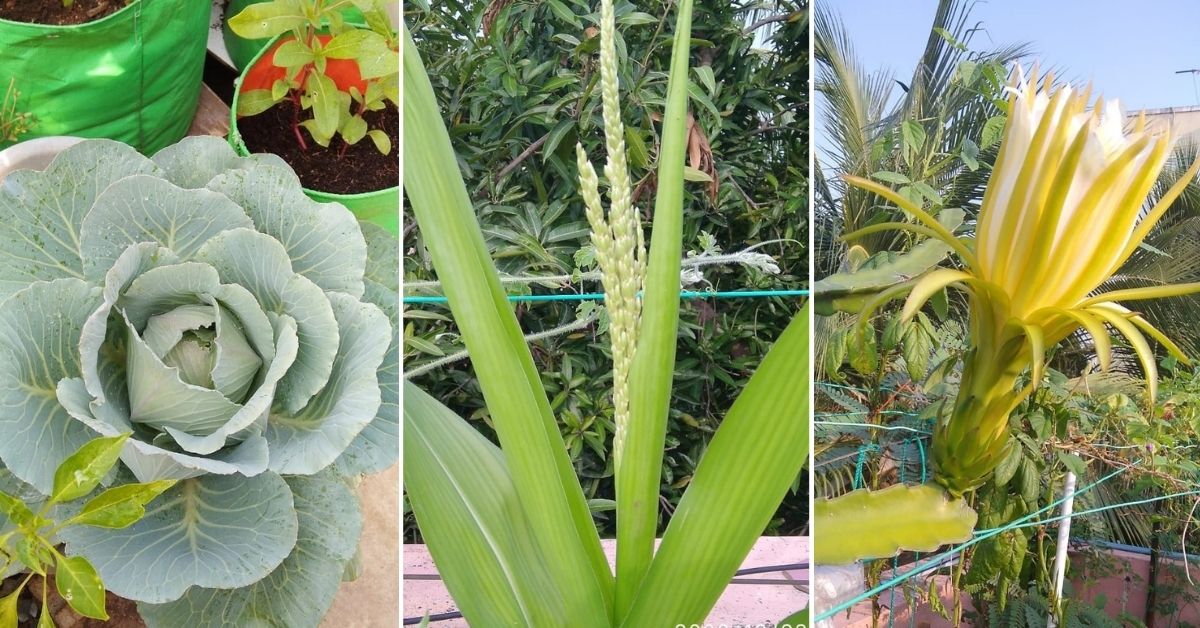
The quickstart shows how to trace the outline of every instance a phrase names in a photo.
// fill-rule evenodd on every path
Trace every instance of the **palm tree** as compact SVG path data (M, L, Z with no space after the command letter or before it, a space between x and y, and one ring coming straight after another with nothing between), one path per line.
M997 72L1029 53L1027 44L1010 45L975 53L968 46L980 27L969 19L975 0L940 0L925 47L908 84L895 80L888 72L866 72L839 17L823 4L815 10L814 49L817 62L816 90L824 99L820 122L826 139L814 173L814 274L819 277L845 269L848 247L859 244L867 254L911 248L911 236L893 230L872 234L845 244L837 237L876 222L904 220L903 213L868 192L843 184L841 174L869 177L881 171L903 173L908 179L928 185L942 200L929 205L964 209L969 227L981 201L997 146L988 140L999 137L1003 118L997 103L1004 78ZM1107 290L1200 281L1200 185L1191 183L1124 268L1100 289ZM1145 316L1182 346L1189 355L1200 355L1200 328L1193 323L1200 296L1141 302ZM1200 154L1198 146L1182 144L1148 199L1147 208L1153 205ZM975 170L961 156L965 141L980 147ZM905 144L904 123L920 126L921 145ZM1082 340L1059 355L1065 362L1092 349ZM845 316L817 324L846 326ZM1135 360L1118 361L1132 368Z
M980 28L969 20L974 0L941 0L932 21L925 48L906 84L886 72L865 70L839 17L825 4L815 9L814 53L817 63L815 89L825 100L821 116L825 150L817 155L814 171L814 277L849 270L846 253L856 244L865 254L907 250L912 243L910 235L893 231L872 234L848 243L839 242L838 235L855 231L871 223L906 219L899 209L883 204L875 194L847 186L839 176L846 174L868 177L878 172L901 172L921 186L928 186L939 206L962 207L971 216L979 206L994 150L985 139L998 139L1002 128L998 100L1004 81L1004 66L1028 53L1025 45L1004 46L990 51L972 52L968 45ZM842 314L818 318L814 344L818 377L822 377L826 342L835 329L848 327L854 317ZM968 166L974 153L968 149L966 162L960 157L966 145L983 146L975 171ZM838 176L826 176L826 167Z
M828 149L818 155L815 176L816 260L818 277L838 270L847 247L835 240L840 233L848 233L879 220L904 219L897 209L883 206L875 195L846 186L840 178L824 177L823 165L838 173L868 177L880 171L904 172L911 181L922 182L947 200L958 176L972 172L958 157L967 141L979 147L989 127L997 139L1000 130L992 120L1001 114L996 102L1004 83L1003 67L1028 53L1026 45L1014 45L981 52L970 51L969 44L980 28L969 20L973 0L942 0L938 6L922 53L907 84L894 79L888 72L865 72L841 20L825 5L818 6L816 13L814 51L817 62L816 89L825 103L821 122ZM856 242L870 252L904 249L908 237L892 231L869 235ZM971 213L981 197L956 199ZM987 153L976 159L986 167Z

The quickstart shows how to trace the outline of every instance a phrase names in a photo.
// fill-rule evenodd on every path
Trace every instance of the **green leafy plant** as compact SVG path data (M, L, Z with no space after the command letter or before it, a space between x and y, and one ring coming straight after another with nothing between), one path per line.
M272 55L274 66L286 69L286 76L276 79L269 89L255 89L242 92L238 100L238 116L251 116L265 111L286 98L293 100L299 109L309 111L312 117L305 120L295 119L291 128L300 147L308 147L300 128L305 129L320 146L328 147L336 135L344 142L342 151L367 137L383 155L391 152L391 142L384 130L370 129L362 114L382 110L390 103L399 107L399 81L398 42L385 9L383 0L274 0L270 2L252 4L228 21L230 28L239 35L250 39L269 38L289 33ZM330 64L349 59L356 67L356 73L365 83L365 90L353 85L342 88L330 73ZM362 11L366 27L357 27L346 23L341 11L352 4Z
M584 146L604 184L603 108L598 59L599 37L581 27L597 20L598 2L563 0L564 8L544 3L411 2L404 17L427 70L492 260L508 294L544 293L549 290L599 291L601 285L579 188L575 143ZM689 290L794 290L808 287L807 254L807 2L789 0L766 6L747 0L697 4L692 31L705 41L693 50L689 96L695 124L689 126L689 139L707 138L711 152L697 152L697 163L720 184L687 183L683 192L683 288ZM663 533L720 421L795 311L792 297L683 300L680 304L680 330L659 492L658 534ZM615 498L612 459L614 419L606 309L599 302L518 304L517 311L586 497L608 504ZM665 97L675 3L662 0L634 3L618 0L613 4L619 31L617 51L629 171L637 208L647 214L652 205L661 134L658 117ZM468 420L495 442L490 417L449 310L441 303L411 305L403 312L414 339L404 347L405 376ZM406 295L441 295L421 230L407 232L403 246ZM800 475L764 534L804 534L809 525L806 478ZM609 510L596 516L602 538L615 535L615 516ZM405 539L421 539L413 518L405 519Z
M405 475L410 504L446 584L469 622L481 625L651 626L698 621L708 612L796 478L807 455L807 307L800 311L777 341L714 435L655 553L657 498L678 322L687 90L692 2L679 3L665 107L652 238L647 253L636 348L628 375L630 407L617 475L618 558L615 578L600 550L599 536L532 358L489 256L421 58L406 30L404 58L407 189L416 218L471 358L503 449L494 446L455 413L411 383L405 385ZM600 11L602 64L613 62L604 42L612 42L615 18L611 2L604 1ZM610 160L619 158L608 125ZM585 194L593 194L585 171ZM617 249L629 254L632 240Z
M73 6L76 0L62 0L62 6L65 8L69 8ZM137 0L113 0L116 1L121 1L125 6Z
M55 471L53 490L46 498L0 469L0 513L0 577L15 572L29 572L16 589L0 600L0 627L11 628L17 627L17 600L35 574L48 582L52 574L58 594L80 615L103 620L108 619L105 604L105 589L93 565L84 556L68 556L59 550L57 538L60 532L72 526L88 526L107 529L122 529L134 524L146 515L146 505L175 484L174 480L124 484L105 489L83 501L96 490L118 462L120 451L130 434L97 438L87 443L61 463ZM56 625L48 610L47 585L41 588L41 609L38 628L52 628Z
M889 256L904 255L908 262L895 267L896 274L911 278L932 268L946 244L929 239L921 240L904 231L870 231L845 242L839 237L875 223L902 220L904 213L870 192L846 184L842 177L825 177L829 171L891 181L902 194L944 221L946 211L964 211L963 222L971 224L1006 121L1003 92L1007 64L1029 52L1025 44L978 49L977 20L971 15L975 4L966 0L939 1L921 55L908 75L894 77L890 71L868 71L857 56L853 40L830 5L817 6L814 28L815 89L830 105L820 123L829 149L817 152L814 173L814 218L815 278L846 273L869 260L868 269L887 265ZM829 378L825 353L836 332L851 327L863 298L840 299L834 294L819 300L814 352L818 379ZM823 294L822 286L814 286L815 294ZM903 86L903 93L896 97L897 86Z
M828 150L818 152L814 201L818 278L837 272L850 249L858 245L870 256L883 251L899 252L915 244L909 233L885 231L861 232L843 241L840 237L872 224L902 218L902 212L868 191L848 185L841 177L824 178L822 169L833 168L842 174L876 178L898 186L898 193L936 214L942 208L961 208L974 213L964 191L974 192L986 181L1005 122L1004 90L1007 65L1029 52L1027 45L1005 46L981 50L971 48L978 36L972 3L961 0L939 1L921 54L907 76L894 77L890 71L868 72L857 56L853 40L831 4L817 7L814 28L815 90L825 96L831 105L821 121L824 136L829 138Z
M975 618L975 625L986 626L990 628L1043 628L1053 616L1054 624L1068 628L1116 628L1142 625L1135 619L1124 615L1118 618L1109 616L1105 613L1102 600L1098 605L1083 603L1072 600L1065 604L1061 612L1054 612L1052 603L1034 588L1030 588L1011 597L1006 605L991 608L985 617Z
M150 626L211 625L226 621L248 624L262 617L282 618L290 625L315 625L327 608L356 549L362 519L352 485L357 476L389 467L398 456L397 243L379 227L358 223L345 207L308 200L293 172L274 155L239 157L218 137L188 138L148 158L125 145L105 140L88 140L63 151L45 171L14 171L0 193L4 248L0 258L0 389L7 410L0 419L0 459L10 472L44 496L55 494L55 468L82 444L98 435L132 434L121 448L117 484L176 479L153 516L118 530L74 526L60 531L70 553L89 559L112 592L139 602L139 611Z

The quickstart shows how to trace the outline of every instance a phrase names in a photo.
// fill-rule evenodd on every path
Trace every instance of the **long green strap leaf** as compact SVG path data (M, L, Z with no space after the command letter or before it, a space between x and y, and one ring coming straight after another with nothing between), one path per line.
M658 502L662 462L676 351L679 305L680 260L682 252L682 211L688 99L687 93L692 7L692 0L683 0L679 3L663 121L663 135L658 166L658 187L643 299L638 346L630 374L630 421L623 445L621 465L614 469L617 507L617 577L616 618L623 617L638 591L652 559L657 528Z
M655 558L622 625L628 628L701 623L760 536L808 458L810 390L809 347L809 322L811 306L806 304L782 333L727 414L700 461L693 478L669 524Z
M777 623L778 628L805 628L810 625L810 614L808 607L796 612Z
M562 591L574 626L605 626L611 622L612 575L600 547L598 534L531 356L491 260L463 180L429 80L406 26L404 30L404 183L419 227L471 359L503 450L514 486L535 536L545 555L554 557L549 566L554 582Z
M404 478L408 496L426 543L447 587L461 611L474 626L551 626L567 624L564 604L546 569L547 558L541 554L515 492L502 452L465 421L415 385L404 382Z

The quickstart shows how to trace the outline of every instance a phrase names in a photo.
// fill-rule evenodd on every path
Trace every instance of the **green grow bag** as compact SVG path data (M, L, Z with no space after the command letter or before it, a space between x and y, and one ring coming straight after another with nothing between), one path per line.
M244 69L270 41L270 38L254 39L246 39L234 33L228 24L228 20L239 13L249 5L271 1L269 0L229 0L226 8L222 25L224 41L226 49L235 68L239 71ZM352 6L341 11L347 22L358 23L363 21L362 13L356 8Z
M16 109L36 117L25 139L59 135L114 139L128 144L149 155L183 138L190 126L197 106L201 84L211 4L200 0L136 0L121 10L97 21L79 25L53 26L0 20L0 82L6 88L11 77L20 96Z
M319 202L336 202L351 210L359 220L370 222L380 226L399 236L400 195L399 181L396 186L381 190L355 194L337 194L303 188L306 195ZM238 154L243 155L250 154L239 132L237 111L242 85L247 75L259 64L272 62L267 56L268 51L273 51L278 41L283 37L290 36L285 34L270 41L268 46L262 47L243 70L235 86L234 97L231 105L230 124L228 140ZM397 151L400 147L393 147L393 151Z

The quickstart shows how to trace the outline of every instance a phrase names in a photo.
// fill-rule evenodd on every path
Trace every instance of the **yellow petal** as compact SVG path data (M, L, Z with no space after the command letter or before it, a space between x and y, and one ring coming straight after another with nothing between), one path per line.
M1084 124L1079 127L1056 171L1037 232L1033 238L1033 244L1030 253L1030 263L1022 273L1022 277L1031 285L1037 286L1044 285L1044 277L1052 260L1050 256L1059 230L1059 225L1072 183L1090 132L1088 125ZM1014 311L1026 311L1033 309L1024 303L1037 299L1033 291L1021 291L1014 295ZM1083 96L1073 104L1075 109L1081 109L1084 101Z
M1083 278L1082 284L1096 286L1116 272L1121 262L1121 252L1128 242L1120 237L1113 237L1119 234L1131 234L1131 228L1136 222L1146 198L1153 187L1169 155L1170 142L1164 137L1155 137L1150 151L1140 164L1135 164L1135 170L1127 183L1126 191L1116 206L1107 227L1096 226L1091 232L1105 235L1112 246L1095 247ZM1069 295L1068 300L1077 300L1092 291L1088 290Z
M1025 154L1006 206L989 207L988 211L1002 211L997 238L997 246L988 278L1011 292L1016 282L1015 276L1025 265L1024 260L1014 258L1014 250L1022 246L1021 233L1037 226L1041 205L1036 183L1044 171L1042 167L1056 143L1064 143L1065 139L1059 142L1059 138L1065 136L1066 125L1059 124L1068 92L1061 89L1048 104L1039 121Z
M915 223L887 222L870 225L841 236L838 239L845 242L860 238L864 236L879 232L893 230L907 231L920 234L946 242L949 245L953 246L953 242L945 240L941 234L923 225Z
M1044 375L1045 359L1045 341L1042 329L1038 326L1020 322L1020 325L1030 343L1031 349L1031 380L1030 384L1034 389L1039 385Z
M1118 261L1118 267L1128 259L1147 236L1152 228L1165 213L1184 190L1195 178L1200 169L1200 157L1195 161L1181 178L1174 183L1141 222L1137 226Z
M979 268L975 257L964 245L961 240L957 238L943 225L921 208L888 187L869 180L845 174L844 180L851 185L876 194L889 200L905 211L911 214L927 227L940 235L942 240L948 243L970 268Z
M902 312L902 321L907 322L911 320L928 300L947 287L957 282L964 283L980 282L977 278L965 272L952 269L939 269L925 275L916 282L906 302Z
M1121 242L1114 242L1113 234L1094 233L1097 224L1109 225L1114 202L1112 192L1128 175L1128 171L1137 156L1149 144L1150 138L1144 136L1128 146L1105 167L1078 202L1078 210L1069 218L1073 222L1060 232L1050 256L1053 261L1042 284L1027 288L1043 291L1050 304L1072 305L1065 297L1082 289L1084 294L1095 288L1095 285L1083 285L1080 279L1086 276L1087 262L1097 249L1110 249L1122 246Z
M1200 283L1181 284L1146 287L1111 291L1084 300L1078 305L1084 307L1100 303L1123 301L1155 299L1188 295L1200 292Z
M1149 406L1152 414L1157 392L1157 367L1153 352L1146 339L1130 321L1120 314L1102 305L1098 305L1086 309L1111 325L1127 339L1137 355L1143 369L1146 382Z
M1190 365L1191 361L1173 341L1143 318L1130 310L1116 303L1102 303L1094 307L1109 309L1125 317L1141 330L1166 348L1169 354L1185 364Z
M1087 331L1093 342L1102 370L1107 372L1111 365L1111 341L1104 325L1092 315L1083 310L1077 310L1058 307L1051 307L1038 311L1070 318L1076 321Z

